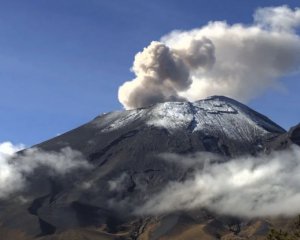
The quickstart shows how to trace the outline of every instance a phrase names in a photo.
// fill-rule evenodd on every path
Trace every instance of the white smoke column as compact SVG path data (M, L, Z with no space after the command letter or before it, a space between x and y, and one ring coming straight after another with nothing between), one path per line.
M27 182L26 178L35 171L38 167L46 167L48 170L48 174L55 175L62 175L70 172L76 169L81 168L85 169L91 167L81 153L70 148L64 148L57 152L47 152L35 148L33 149L26 150L21 154L17 155L13 153L25 148L23 145L14 145L9 142L0 143L0 199L9 197L12 194L21 190L26 186Z
M166 213L179 210L187 210L205 208L220 214L252 218L254 217L277 216L291 216L299 214L300 210L300 146L294 145L289 149L282 151L274 152L269 155L264 154L257 157L250 156L242 157L225 162L215 163L219 157L204 153L199 153L193 156L163 155L166 160L179 164L183 167L193 165L196 171L190 178L183 182L171 182L158 194L150 197L148 201L141 207L135 211L139 214L157 214ZM211 159L210 164L207 159Z
M119 89L119 100L126 109L141 107L160 102L171 101L181 101L186 99L192 101L204 98L213 95L225 95L245 102L257 96L270 88L281 88L280 77L298 71L300 64L300 39L296 32L296 28L300 26L300 9L291 9L286 6L261 8L255 12L253 24L249 25L238 24L230 25L225 22L210 22L206 26L188 31L175 31L165 36L158 42L153 42L141 52L136 55L132 70L135 74L136 78L123 84Z

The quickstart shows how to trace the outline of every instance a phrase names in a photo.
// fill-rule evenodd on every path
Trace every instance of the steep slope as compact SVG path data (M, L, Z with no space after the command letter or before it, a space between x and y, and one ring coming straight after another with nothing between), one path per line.
M243 150L251 148L260 141L263 141L286 131L280 127L269 119L244 105L232 99L221 96L215 96L192 103L188 102L169 102L155 105L148 108L143 108L134 110L115 112L101 115L89 123L79 128L51 140L37 146L47 150L55 150L65 146L69 146L82 152L88 154L95 149L102 147L105 151L109 146L104 142L110 142L117 144L123 140L119 138L129 138L133 135L139 134L143 131L160 131L164 134L172 135L181 134L190 135L197 134L205 139L212 137L218 138L229 143L233 142L246 147L240 150L233 146L231 151L234 153L243 152ZM199 137L199 141L204 140Z
M188 170L179 166L163 160L160 156L161 153L193 153L201 151L216 153L223 156L225 160L231 157L243 154L254 154L265 149L266 145L275 138L285 133L285 130L267 118L244 105L232 99L220 96L216 96L195 102L173 102L163 103L135 110L114 112L101 115L90 122L74 130L35 146L46 151L58 151L66 146L83 153L84 157L93 167L88 170L76 171L63 177L47 175L41 170L30 176L30 184L21 194L26 201L22 202L5 201L1 203L0 221L5 227L20 229L31 235L38 236L49 235L70 229L81 227L96 227L103 226L106 232L112 234L128 228L130 239L134 239L133 235L139 231L145 220L133 215L135 208L171 181L179 181L185 178ZM10 218L15 215L14 221Z

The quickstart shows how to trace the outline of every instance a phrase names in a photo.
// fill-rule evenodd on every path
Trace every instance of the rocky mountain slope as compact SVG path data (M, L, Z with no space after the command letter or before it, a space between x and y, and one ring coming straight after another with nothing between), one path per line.
M243 236L255 236L259 239L266 235L271 224L269 220L257 219L245 222L232 217L218 216L203 209L152 216L134 214L137 208L171 181L183 181L193 168L185 168L162 159L160 155L165 153L188 154L207 152L218 154L226 162L231 158L245 154L255 155L259 152L285 148L292 142L299 144L300 126L295 127L288 133L282 128L263 115L232 99L220 96L216 96L195 102L173 102L163 103L140 109L107 113L78 128L33 147L49 152L56 152L66 147L79 151L84 155L82 161L87 161L91 168L75 170L63 176L58 176L48 173L47 169L40 168L28 177L29 186L8 198L0 201L0 233L8 239L30 239L34 237L41 239L169 239L222 239L234 239L238 233L241 240Z

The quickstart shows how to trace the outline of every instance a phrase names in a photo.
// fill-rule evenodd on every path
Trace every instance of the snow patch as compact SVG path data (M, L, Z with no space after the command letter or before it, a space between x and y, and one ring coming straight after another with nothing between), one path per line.
M146 121L146 124L158 127L161 127L169 129L183 128L187 128L194 117L193 113L189 107L187 102L166 102L168 103L164 103L156 105L152 111L150 111L148 121Z
M101 129L101 132L109 132L124 128L135 123L143 125L143 124L160 128L164 128L171 132L176 130L201 131L206 134L217 135L221 133L231 139L240 140L246 137L249 141L253 140L253 136L258 136L267 134L271 132L283 132L285 131L265 117L253 111L246 106L232 99L220 96L215 96L192 103L190 102L167 102L154 105L148 108L137 109L128 111L124 111L114 112L103 115L95 120L97 127Z
M135 109L137 110L133 110L122 112L112 113L108 114L105 118L106 122L108 119L109 123L109 124L102 129L101 132L110 132L121 128L130 124L140 118L143 114L143 109Z

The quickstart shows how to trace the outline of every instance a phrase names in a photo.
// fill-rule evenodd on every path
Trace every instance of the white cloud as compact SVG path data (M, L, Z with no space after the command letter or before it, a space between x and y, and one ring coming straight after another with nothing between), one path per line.
M254 19L257 25L261 26L264 28L278 31L287 32L292 32L299 26L300 22L300 9L296 7L294 11L287 6L285 4L284 6L278 7L271 7L261 8L256 11L254 15Z
M11 194L21 190L26 186L27 182L26 177L33 173L37 169L40 167L47 167L48 171L48 174L57 174L62 175L79 168L89 168L90 166L81 153L70 148L64 148L57 152L47 152L35 148L26 150L21 154L18 155L13 153L24 149L24 145L14 145L9 142L0 143L0 199L8 197Z
M136 78L123 84L119 89L119 101L128 109L141 107L159 102L188 100L193 101L212 95L225 95L241 101L247 101L257 96L270 88L281 88L280 81L281 77L299 70L300 62L300 39L295 30L300 24L300 9L291 9L286 6L261 8L254 13L254 22L250 25L238 24L230 25L225 22L210 22L206 26L188 31L174 31L164 37L158 42L153 42L141 52L136 55L132 70L135 74Z
M14 145L13 143L6 141L8 142L4 142L0 143L0 156L3 155L7 155L11 156L12 155L16 152L21 150L25 148L25 145L21 144Z
M124 191L127 187L128 189L128 182L131 182L130 177L127 173L123 172L118 178L111 180L108 181L108 187L110 191L115 191L119 192Z
M175 161L179 164L188 163L189 167L193 161L195 168L195 172L185 182L170 182L167 187L163 189L157 195L150 197L148 201L142 206L135 211L139 214L157 214L181 210L185 210L199 208L205 208L220 214L225 214L244 217L278 216L279 215L290 216L298 214L300 210L300 147L295 145L288 150L273 152L269 155L263 154L257 157L250 156L242 157L225 162L215 161L218 157L213 157L202 152L192 156L165 155L166 160L174 162ZM213 160L209 164L208 157Z

